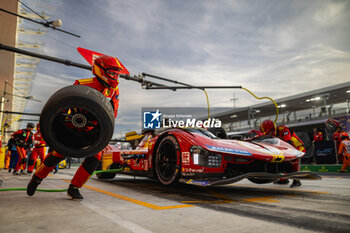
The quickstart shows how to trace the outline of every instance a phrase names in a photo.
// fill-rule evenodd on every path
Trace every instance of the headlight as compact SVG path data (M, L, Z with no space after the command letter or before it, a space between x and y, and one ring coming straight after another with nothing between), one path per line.
M221 167L222 159L222 155L220 154L209 151L206 150L199 146L191 146L190 151L192 158L193 164L202 166L207 167Z

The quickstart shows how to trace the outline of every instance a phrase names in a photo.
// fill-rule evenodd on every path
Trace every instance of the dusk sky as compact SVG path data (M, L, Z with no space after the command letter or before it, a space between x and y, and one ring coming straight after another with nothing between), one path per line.
M134 75L144 72L169 78L195 85L241 85L250 89L257 95L279 98L349 81L350 65L350 1L332 1L312 0L306 1L254 0L180 0L176 1L152 0L145 1L137 0L74 0L48 1L26 0L33 9L46 9L53 14L53 19L60 18L63 22L62 29L81 35L80 39L52 30L48 31L45 37L44 54L87 64L75 49L82 47L117 57ZM142 90L140 84L120 79L120 104L119 113L116 123L115 136L120 136L121 132L132 130L140 130L141 107L206 107L206 101L203 92L196 90L179 90L175 92L167 90ZM44 103L28 102L26 112L40 112L44 104L51 94L60 88L72 84L76 79L93 77L89 71L41 60L31 94ZM232 97L235 92L238 108L260 103L242 90L208 90L211 107L233 107Z

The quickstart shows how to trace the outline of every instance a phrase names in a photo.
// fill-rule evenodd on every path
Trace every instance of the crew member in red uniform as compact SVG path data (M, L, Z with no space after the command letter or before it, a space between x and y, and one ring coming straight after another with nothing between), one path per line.
M263 135L260 131L256 130L252 129L254 130L249 131L245 137L244 136L244 140L251 140L255 138L257 138Z
M45 156L45 149L46 143L42 137L40 130L40 123L38 123L37 126L37 131L34 135L34 148L30 157L28 164L27 173L32 174L33 168L34 170L35 163L39 155L39 157L41 161L41 163L43 163Z
M344 133L345 133L340 126L337 126L336 130L333 135L333 140L335 141L336 145L336 150L338 151L342 140L341 139L341 134ZM338 154L338 159L339 163L343 163L343 154Z
M33 123L28 123L26 129L22 129L15 132L12 136L14 138L17 152L19 156L19 158L16 166L14 170L14 174L19 174L19 170L21 169L21 173L23 174L26 167L27 159L26 150L32 148L33 144L33 135L32 131L35 127Z
M322 142L323 140L323 135L321 131L320 131L316 128L314 128L313 131L313 140L314 144L316 142Z
M118 82L119 84L118 78L124 68L116 58L105 55L103 55L94 60L92 71L95 77L88 79L81 79L75 81L74 85L85 85L93 88L99 91L109 99L113 107L115 118L117 114L119 102L118 96L119 96ZM100 152L94 156L86 158L77 171L70 184L67 193L73 199L83 199L83 197L80 193L79 190L89 178L96 169L101 160L101 156L102 152ZM61 160L65 159L66 156L53 151L54 152L49 153L44 162L36 171L27 187L27 195L32 196L35 192L37 187L41 182L53 169Z
M303 143L300 138L296 135L294 131L285 126L280 126L276 127L275 123L273 121L269 120L264 120L266 121L263 121L260 127L261 132L265 135L269 135L276 136L285 141L300 151L304 152L306 151ZM292 185L291 183L291 187L299 187L302 185L301 184L300 180L296 179L294 179ZM277 183L282 184L288 184L289 182L290 181L284 179L280 179ZM298 169L300 169L299 164L298 165Z
M346 172L347 170L347 168L350 164L350 143L349 136L348 134L344 132L345 133L341 133L341 141L342 139L338 152L338 154L343 156L343 165L341 170L339 171L342 172Z

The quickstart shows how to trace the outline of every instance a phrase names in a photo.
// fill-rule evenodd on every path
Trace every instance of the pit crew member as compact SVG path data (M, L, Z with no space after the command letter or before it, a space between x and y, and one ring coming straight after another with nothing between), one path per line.
M313 143L318 142L322 142L323 140L323 133L316 128L314 128L313 131Z
M93 64L92 71L95 77L88 79L81 79L75 81L74 85L85 85L93 88L99 91L110 100L111 103L114 110L114 115L116 118L119 105L118 95L119 96L118 82L119 75L124 68L122 66L116 58L105 55L102 55L95 60ZM83 199L83 197L80 193L79 190L88 180L97 167L101 160L101 156L102 152L99 153L91 157L87 157L78 169L69 186L67 193L72 199ZM36 192L37 187L41 182L56 166L61 160L65 159L66 156L53 151L52 153L49 153L44 162L38 169L33 176L27 187L27 193L30 197Z
M30 174L32 174L33 168L34 170L35 163L39 155L39 157L42 163L43 163L45 156L45 149L46 143L43 138L40 131L40 123L38 123L37 126L37 131L34 135L34 148L31 155L29 160L28 163L27 173Z
M341 134L344 133L345 133L340 126L337 126L336 130L333 134L333 140L335 141L336 145L336 150L338 151L340 147L341 141L342 141L341 138ZM338 159L339 163L343 163L343 155L339 155L338 153Z
M252 129L254 130L249 131L245 137L244 136L244 140L251 140L255 138L257 138L263 135L260 131L256 130Z
M15 141L13 137L11 137L8 142L7 147L8 145L8 150L9 152L11 157L10 160L9 168L8 172L11 172L13 168L14 171L18 161L18 157L19 157L17 152L16 149ZM14 173L15 175L15 170Z
M346 133L342 133L340 137L342 140L339 147L338 154L343 156L343 165L340 171L341 172L346 172L347 168L350 164L350 144L349 135Z
M26 129L22 129L15 132L12 136L14 138L17 152L19 156L19 157L18 161L14 170L15 174L20 174L19 171L21 168L21 173L25 175L24 169L25 171L27 160L27 154L26 156L27 151L25 150L31 149L33 145L33 133L32 131L35 127L33 123L28 123Z
M264 120L266 121L263 121L260 127L261 132L265 135L269 135L276 136L285 141L294 147L298 150L304 152L306 151L303 143L300 138L296 135L294 131L285 126L280 126L276 127L275 123L273 121L269 120ZM294 178L293 182L290 187L299 187L302 185L301 184L300 180ZM276 182L279 184L288 184L289 182L290 181L284 179L280 179L280 180ZM300 169L300 160L299 162L298 169Z

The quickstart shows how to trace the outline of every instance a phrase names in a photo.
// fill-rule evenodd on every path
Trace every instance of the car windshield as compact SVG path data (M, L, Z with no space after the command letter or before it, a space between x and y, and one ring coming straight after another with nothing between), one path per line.
M272 136L264 135L259 137L258 137L251 140L249 141L256 142L260 142L273 145L277 145L279 143L280 139L277 138Z
M269 144L274 145L278 144L278 141L280 141L276 138L267 138L260 141L260 142Z
M189 128L185 129L185 130L191 133L194 133L204 136L214 139L217 139L217 137L213 134L207 130L206 129L192 128Z

